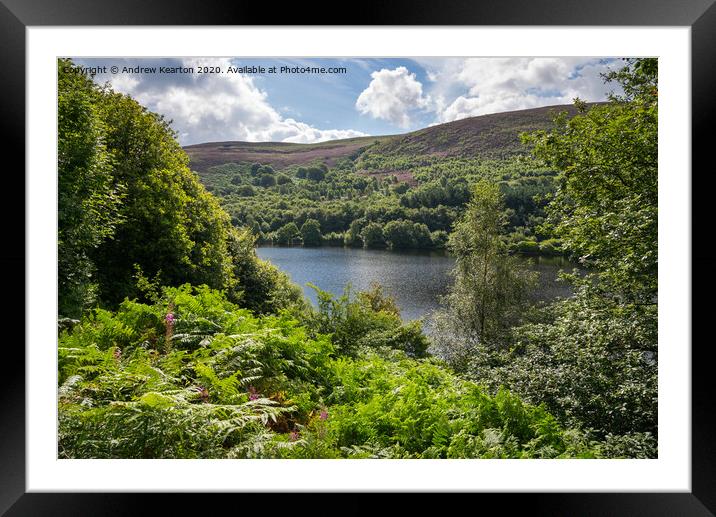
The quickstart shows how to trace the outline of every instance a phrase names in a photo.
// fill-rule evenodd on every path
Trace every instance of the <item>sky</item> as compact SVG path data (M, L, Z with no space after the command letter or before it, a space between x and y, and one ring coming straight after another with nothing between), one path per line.
M275 141L309 143L359 136L397 134L467 117L550 105L569 104L577 97L585 101L602 101L616 86L605 82L599 74L622 67L622 60L615 58L430 58L126 58L75 58L73 63L87 67L102 67L94 77L98 83L109 82L116 91L129 94L147 108L170 119L182 145L216 141ZM323 73L300 71L307 68L323 69ZM124 70L142 66L153 70ZM203 67L211 73L197 73Z

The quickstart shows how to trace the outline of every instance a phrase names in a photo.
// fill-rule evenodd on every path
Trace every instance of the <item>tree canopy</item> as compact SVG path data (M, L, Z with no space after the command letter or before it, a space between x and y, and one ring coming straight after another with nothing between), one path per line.
M138 285L139 279L168 287L189 283L240 293L240 285L254 284L260 280L237 275L258 274L261 269L253 248L231 245L235 240L229 216L188 167L188 158L176 139L169 121L143 107L129 96L115 92L107 86L98 86L87 76L77 72L69 60L60 60L58 68L58 167L59 181L58 244L59 266L59 307L61 315L75 317L98 302L112 308L126 298L142 298L146 295ZM264 277L266 296L282 294L296 298L281 285L288 283L279 272ZM256 263L257 267L247 268L246 263Z
M497 350L481 347L471 355L468 368L471 377L495 389L505 385L529 401L542 403L565 424L589 429L592 436L607 443L612 453L652 457L656 456L658 347L657 272L657 68L655 59L629 59L623 69L605 76L605 81L618 81L626 94L612 97L611 103L587 109L578 101L582 113L570 120L559 118L553 131L530 134L525 139L534 144L535 155L560 170L557 191L547 209L550 222L566 249L579 257L587 268L579 274L564 275L574 286L576 295L535 312L531 320L511 330L510 349ZM469 222L472 232L497 225L494 217ZM469 239L460 239L457 250L472 246ZM491 241L483 239L479 246L489 248Z
M562 116L553 131L533 134L525 139L534 144L534 153L549 165L561 170L557 193L548 210L553 227L568 249L572 250L585 265L597 271L604 285L613 295L648 303L654 301L657 291L658 235L658 140L657 59L629 60L628 66L607 76L606 80L619 82L626 94L607 104L591 108L582 115L567 120Z

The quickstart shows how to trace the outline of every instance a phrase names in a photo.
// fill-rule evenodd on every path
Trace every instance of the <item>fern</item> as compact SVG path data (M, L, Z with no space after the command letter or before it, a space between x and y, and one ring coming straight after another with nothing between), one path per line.
M602 449L576 430L565 430L541 407L530 406L503 389L494 398L477 385L457 377L433 359L418 360L390 347L353 349L350 356L339 356L328 336L311 332L289 315L257 317L228 303L221 294L208 289L184 287L164 290L164 297L151 305L125 301L116 313L97 310L61 334L58 355L59 455L64 458L446 458L597 457L604 451L615 456L627 446L615 438ZM159 346L166 327L163 317L172 308L172 349ZM648 437L634 437L629 443L648 443Z

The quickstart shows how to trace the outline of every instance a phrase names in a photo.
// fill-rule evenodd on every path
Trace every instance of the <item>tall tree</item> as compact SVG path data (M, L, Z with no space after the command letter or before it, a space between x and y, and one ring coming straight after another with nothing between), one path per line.
M526 139L534 143L537 156L561 171L557 194L548 208L551 223L567 249L590 268L581 276L572 275L576 296L553 305L541 324L529 324L515 330L513 348L501 357L477 360L470 366L472 375L495 388L504 384L532 403L541 403L566 423L590 429L595 437L606 440L611 455L651 457L656 456L658 363L657 286L657 65L654 59L628 59L624 68L606 75L606 81L617 81L625 93L611 96L610 103L589 108L577 101L582 113L570 120L559 119L555 130L533 134Z
M596 271L604 291L621 300L655 304L657 294L658 234L658 142L657 59L628 59L626 67L605 75L606 81L617 81L624 91L624 95L612 95L612 102L586 110L582 102L576 102L584 113L571 119L559 118L555 129L549 132L538 132L524 138L534 145L534 154L548 165L562 171L556 196L548 208L551 223L566 247L587 266Z
M107 129L97 104L103 92L84 74L73 73L70 60L58 60L58 307L60 315L75 317L96 301L98 287L95 264L89 255L103 242L114 235L116 227L121 221L119 209L124 189L122 182L115 181L113 168L115 164L113 154L106 144Z
M365 248L380 248L385 247L385 238L383 228L381 224L375 222L371 222L362 229L360 233L360 237L363 242Z
M457 368L463 368L477 348L500 348L504 343L510 327L517 322L528 301L528 293L536 278L535 273L527 271L509 254L506 246L500 237L507 222L503 199L498 185L482 180L474 186L471 199L463 216L457 223L449 241L449 247L457 259L453 273L455 281L444 301L445 309L439 312L436 317L438 336L437 342L443 345L439 353Z
M206 191L188 165L188 158L177 141L169 122L160 115L150 112L131 98L107 89L97 104L107 128L106 144L115 157L114 180L126 186L127 194L120 210L124 220L117 228L113 239L104 241L92 254L98 268L102 298L110 304L138 295L134 281L135 263L149 277L157 277L165 285L179 285L186 282L218 288L231 285L231 263L226 244L230 222L228 216L220 207L217 200Z
M301 233L296 223L292 221L286 224L277 230L275 235L276 243L284 245L288 245L290 246L297 242L301 240Z

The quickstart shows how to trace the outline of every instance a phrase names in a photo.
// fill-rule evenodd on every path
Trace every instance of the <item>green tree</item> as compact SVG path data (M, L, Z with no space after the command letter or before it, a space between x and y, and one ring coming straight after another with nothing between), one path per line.
M320 223L314 219L307 219L301 227L300 231L304 246L321 246L323 239L321 232Z
M256 241L256 236L246 229L233 229L229 232L228 243L229 252L232 258L233 277L237 280L228 291L228 299L234 303L260 314L275 314L284 309L295 308L299 310L307 308L300 287L292 283L286 274L279 270L269 262L258 258L255 251Z
M391 248L398 249L411 248L415 247L416 242L413 233L413 227L411 221L399 220L389 221L385 226L384 231L385 238Z
M464 369L477 348L494 349L505 345L510 329L519 319L528 302L529 289L536 282L536 273L524 269L509 253L501 238L501 233L506 223L503 198L497 185L486 181L480 181L474 185L472 197L462 218L458 221L449 241L449 246L456 259L456 266L453 272L454 282L443 301L445 308L436 315L438 337L438 352L456 367Z
M98 103L103 93L86 75L66 72L72 61L62 59L58 61L58 310L61 315L78 317L83 309L95 304L99 286L96 277L96 266L91 257L92 252L104 241L113 237L117 226L123 221L119 211L125 185L114 180L114 155L106 144L106 129Z
M272 174L266 174L266 173L259 176L258 180L258 184L263 187L271 187L276 185L276 177Z
M351 222L347 231L344 237L344 244L347 246L361 246L363 243L361 236L361 230L365 224L365 220L361 219L356 219Z
M619 436L627 436L650 444L657 433L658 373L656 312L654 307L618 304L607 298L594 296L588 291L579 290L574 297L548 307L539 324L530 324L514 329L512 349L501 354L474 356L470 365L470 376L497 390L500 386L506 386L525 400L537 404L542 404L563 422L572 426L591 429L595 438L602 440ZM657 454L653 443L651 455Z
M618 81L626 93L606 105L593 107L580 116L568 120L564 117L558 119L556 128L549 132L538 132L524 138L534 145L534 153L547 164L561 170L556 197L547 210L556 235L561 238L565 247L578 256L581 262L596 271L604 290L617 297L642 303L654 303L657 291L658 247L658 145L657 64L656 59L627 60L627 66L606 76L607 81Z
M139 295L134 280L135 263L149 278L158 275L164 285L179 285L186 282L218 288L230 286L231 260L227 252L226 241L230 222L228 216L220 207L217 200L206 191L194 173L189 170L187 156L177 141L168 121L161 116L148 111L129 96L106 90L96 104L107 126L106 145L115 157L114 178L116 183L126 186L126 196L121 206L122 224L118 225L113 239L105 240L92 254L98 269L102 299L111 304Z
M655 59L628 59L624 68L606 75L605 79L618 81L625 93L621 96L612 96L610 103L589 109L577 102L583 113L568 121L561 117L553 131L536 133L525 139L535 144L535 154L561 170L555 199L548 208L551 222L566 249L591 267L587 274L570 276L576 291L574 298L552 305L540 324L529 324L515 330L515 344L503 357L476 357L472 364L473 375L494 386L505 385L527 399L543 404L563 421L591 430L597 438L606 440L612 455L633 455L635 450L649 458L656 456L658 363L657 254L657 64Z
M412 223L412 235L415 247L423 249L432 247L433 243L430 231L427 225L420 223Z
M276 183L279 185L284 185L289 184L292 182L290 177L285 174L280 174L276 176Z
M236 191L239 196L246 197L254 196L256 192L252 185L243 184Z
M382 225L375 222L371 222L362 229L360 234L364 247L369 248L381 248L386 246Z
M301 233L298 227L294 222L290 222L278 229L276 233L276 241L278 244L287 245L291 246L297 242L301 237Z
M439 249L445 248L447 244L449 237L448 233L442 230L438 230L431 233L431 238L432 246Z
M654 100L658 94L658 58L625 58L626 66L617 70L611 71L603 75L604 79L609 82L616 81L621 87L624 92L624 95L609 95L612 100L618 102L630 102L638 99L647 100Z
M128 96L113 92L108 86L98 87L87 75L64 72L72 63L68 60L59 60L58 92L59 250L59 306L61 315L77 316L84 307L97 306L98 298L107 306L115 306L125 298L148 297L146 286L177 286L185 283L202 284L231 293L231 299L259 312L274 312L285 308L304 306L301 291L273 266L258 259L253 249L255 237L234 230L227 214L188 168L188 158L176 140L169 123L159 115L150 112ZM257 231L266 225L262 218L254 218L250 213L246 223ZM229 164L226 168L231 178L248 172L247 168ZM265 172L272 172L271 167L263 167ZM263 169L260 164L250 169Z
M313 181L318 182L323 180L325 176L325 170L320 167L312 167L306 170L306 178Z

